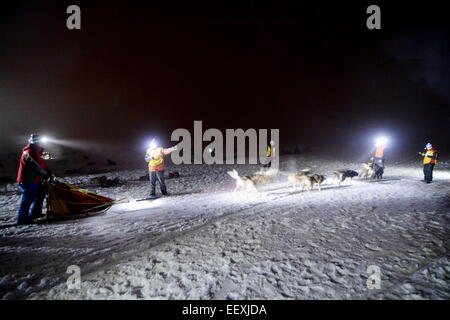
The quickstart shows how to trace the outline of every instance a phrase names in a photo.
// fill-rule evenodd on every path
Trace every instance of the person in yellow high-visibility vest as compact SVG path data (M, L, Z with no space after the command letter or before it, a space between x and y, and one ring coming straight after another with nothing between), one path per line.
M423 170L424 174L424 182L429 183L431 183L433 178L433 170L439 156L438 150L431 145L431 143L427 143L426 147L425 148L426 152L419 152L419 155L423 156L423 162L424 166Z
M164 195L168 195L168 194L165 182L164 173L165 168L164 163L164 156L169 154L178 148L175 146L171 148L165 149L163 147L159 147L155 139L153 139L151 143L149 148L146 153L145 159L148 164L151 188L150 197L155 197L156 190L156 181L158 181L160 186L161 192Z
M271 166L271 160L274 156L275 152L275 146L274 148L275 143L274 141L270 141L270 144L267 145L266 155L267 156L265 157L269 159L268 163L267 163L263 165L263 168L270 168Z

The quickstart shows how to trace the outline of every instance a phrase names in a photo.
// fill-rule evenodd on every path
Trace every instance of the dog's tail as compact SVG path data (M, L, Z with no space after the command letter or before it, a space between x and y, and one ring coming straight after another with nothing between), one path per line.
M305 168L301 170L300 170L295 174L299 175L306 175L311 174L311 168Z
M284 171L278 171L278 174L284 176L288 176L293 174L292 172Z
M238 179L240 178L238 173L234 168L232 171L228 171L227 174L231 176L232 178L237 180Z
M302 174L306 174L311 172L311 168L306 168L296 172L284 171L278 171L274 174L278 174L286 176L294 175L299 173Z
M371 168L370 165L371 164L365 163L361 163L362 167L362 168L367 170Z
M267 176L274 176L278 174L280 170L273 168L270 169L262 172L260 174Z

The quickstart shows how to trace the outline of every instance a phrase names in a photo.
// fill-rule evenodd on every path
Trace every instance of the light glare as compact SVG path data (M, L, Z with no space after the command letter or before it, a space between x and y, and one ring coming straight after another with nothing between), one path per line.
M384 146L386 146L388 142L388 139L385 137L380 137L376 139L375 138L375 143L377 147Z

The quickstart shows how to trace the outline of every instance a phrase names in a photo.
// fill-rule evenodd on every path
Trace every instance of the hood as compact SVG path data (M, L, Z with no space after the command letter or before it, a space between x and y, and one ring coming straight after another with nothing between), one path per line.
M39 146L35 144L29 144L23 148L23 152L37 153L38 155L42 155L44 148Z

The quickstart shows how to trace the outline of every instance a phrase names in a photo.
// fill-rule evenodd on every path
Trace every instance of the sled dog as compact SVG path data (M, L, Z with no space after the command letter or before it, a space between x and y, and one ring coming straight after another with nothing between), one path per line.
M273 175L270 175L259 173L249 176L240 176L237 171L234 169L231 171L226 172L232 177L232 178L236 180L236 184L235 191L258 191L257 188L258 187L262 185L266 184L269 182Z
M335 180L338 184L339 185L343 182L348 178L352 181L353 177L358 176L358 172L357 172L353 170L337 170L339 171L335 171L333 175Z
M301 171L301 172L296 173L288 176L288 180L292 185L293 189L295 189L301 182L302 186L302 191L306 188L310 192L313 188L315 183L318 187L318 190L321 191L321 185L325 180L326 177L323 175L315 174L311 175L307 175L305 171Z
M373 163L362 163L362 167L359 174L360 177L366 179L368 178L371 179L375 176L375 171Z

